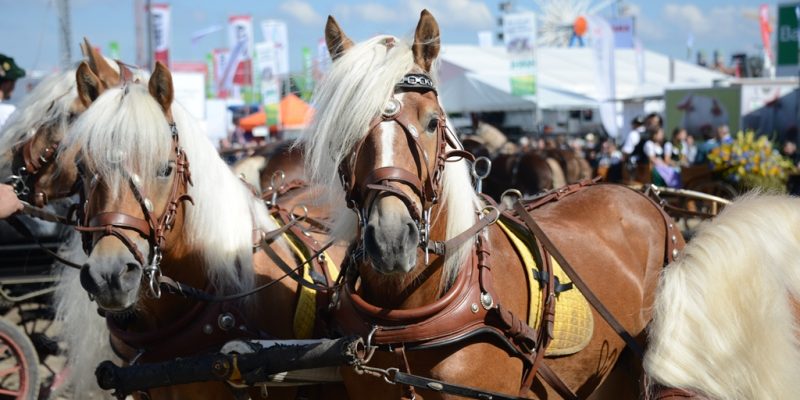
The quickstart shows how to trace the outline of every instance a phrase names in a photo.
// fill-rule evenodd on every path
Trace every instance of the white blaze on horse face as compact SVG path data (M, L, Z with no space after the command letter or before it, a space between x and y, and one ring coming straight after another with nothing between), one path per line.
M396 124L391 121L385 121L380 124L381 146L380 167L388 167L394 165L394 141L396 130Z

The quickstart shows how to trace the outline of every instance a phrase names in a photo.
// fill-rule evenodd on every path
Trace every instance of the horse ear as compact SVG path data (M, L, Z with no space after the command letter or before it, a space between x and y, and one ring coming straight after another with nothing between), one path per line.
M113 68L97 51L89 42L88 38L84 37L84 50L88 59L89 66L105 86L106 88L116 86L119 84L120 80L119 74Z
M353 42L344 32L333 17L329 15L327 21L325 29L325 37L327 46L332 60L334 61L343 55L345 51L346 51L354 45Z
M432 64L439 54L440 46L440 33L438 23L430 12L425 8L421 13L419 22L416 28L414 42L412 46L412 50L415 63L421 67L427 72L430 72Z
M76 72L76 82L79 99L84 106L88 108L102 93L105 89L99 78L91 69L87 63L82 61Z
M159 61L157 62L153 73L150 78L148 86L150 94L155 98L165 112L169 112L174 95L172 77L167 67Z

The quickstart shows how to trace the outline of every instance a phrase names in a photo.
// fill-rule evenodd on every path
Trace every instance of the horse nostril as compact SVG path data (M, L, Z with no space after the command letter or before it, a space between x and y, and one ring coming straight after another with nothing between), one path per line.
M80 272L80 281L81 285L90 295L95 294L99 291L99 287L97 282L92 275L89 264L84 264Z
M139 268L139 264L137 263L126 263L126 268L125 272L132 272Z
M411 245L416 245L417 241L418 243L418 238L419 232L417 228L417 225L411 222L410 222L406 224L406 226L408 230L408 237L407 235L408 240Z

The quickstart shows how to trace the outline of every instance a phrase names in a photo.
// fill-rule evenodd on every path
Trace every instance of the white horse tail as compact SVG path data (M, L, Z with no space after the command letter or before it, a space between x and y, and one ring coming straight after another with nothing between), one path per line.
M553 181L553 188L559 188L567 185L565 174L561 166L558 161L551 157L547 157L546 161L550 168L552 173Z
M649 329L649 346L644 365L654 384L691 390L715 399L795 399L800 393L800 380L796 377L800 368L800 351L792 297L800 300L800 197L747 194L727 207L713 220L704 224L683 251L678 260L666 267L657 290L652 324Z

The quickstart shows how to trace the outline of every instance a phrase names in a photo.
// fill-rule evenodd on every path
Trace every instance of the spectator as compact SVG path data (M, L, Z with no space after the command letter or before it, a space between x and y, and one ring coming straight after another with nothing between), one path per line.
M613 141L614 140L607 139L601 145L601 151L597 163L598 175L603 176L607 182L622 182L622 163L623 157L621 152L617 148Z
M790 140L785 141L781 150L781 155L790 160L791 160L792 164L800 168L800 153L798 153L796 143Z
M634 150L640 143L642 139L642 135L645 131L643 119L639 116L636 116L631 122L632 129L624 140L621 151L626 160L635 165L637 161L633 156Z
M730 134L728 126L724 124L717 127L715 135L711 137L705 136L706 141L699 146L695 162L695 164L703 164L708 162L708 154L714 149L720 146L721 143L732 143L733 139Z
M692 135L687 135L685 140L686 144L686 153L687 163L690 164L697 158L698 148Z
M652 125L648 130L650 133L650 139L645 142L644 147L644 152L650 164L651 170L651 178L653 183L661 186L680 187L680 180L678 172L670 166L665 155L664 148L664 130L656 125Z
M686 130L677 126L673 131L672 139L664 144L665 160L671 165L678 168L689 165L688 150L688 145L687 141L688 135Z
M0 129L4 125L9 116L15 111L16 107L6 102L11 99L17 80L25 76L25 71L14 63L14 59L3 54L0 54Z

